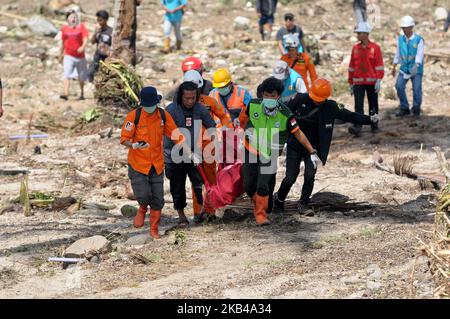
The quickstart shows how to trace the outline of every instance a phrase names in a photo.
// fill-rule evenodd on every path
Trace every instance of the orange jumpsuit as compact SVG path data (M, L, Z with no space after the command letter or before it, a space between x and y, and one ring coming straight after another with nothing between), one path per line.
M307 53L298 53L297 59L292 59L288 54L284 54L280 59L285 62L295 71L300 74L309 92L310 86L308 80L308 71L312 84L317 78L317 76L313 62L310 57Z

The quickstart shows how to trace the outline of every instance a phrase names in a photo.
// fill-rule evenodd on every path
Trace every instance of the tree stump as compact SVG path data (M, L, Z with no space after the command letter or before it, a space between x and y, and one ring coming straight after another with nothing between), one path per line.
M120 59L126 64L136 66L136 42L137 20L137 8L140 4L141 0L115 0L114 14L115 20L112 43L112 57L115 58Z

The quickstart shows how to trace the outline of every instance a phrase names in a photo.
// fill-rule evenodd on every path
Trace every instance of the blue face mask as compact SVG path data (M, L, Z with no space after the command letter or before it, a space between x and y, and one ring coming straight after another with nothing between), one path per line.
M157 106L158 105L153 105L155 106L147 107L143 107L144 111L150 114L151 114L156 110Z
M227 87L222 88L218 88L219 94L222 96L226 96L230 93L231 89L228 85Z
M278 105L278 100L276 99L263 99L262 103L264 107L265 107L270 110L271 110L275 109Z

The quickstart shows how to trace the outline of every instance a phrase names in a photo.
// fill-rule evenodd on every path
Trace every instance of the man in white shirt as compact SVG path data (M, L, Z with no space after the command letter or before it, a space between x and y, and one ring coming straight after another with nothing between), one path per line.
M412 80L413 92L413 105L412 109L414 116L418 117L420 116L422 100L422 83L424 59L424 41L421 36L413 32L413 30L415 23L413 18L409 16L404 16L401 21L401 27L404 34L398 37L398 42L396 56L394 57L392 75L396 76L396 65L400 64L400 71L397 78L396 85L396 89L400 102L400 109L396 114L399 118L410 114L410 107L406 93L406 85L409 80Z

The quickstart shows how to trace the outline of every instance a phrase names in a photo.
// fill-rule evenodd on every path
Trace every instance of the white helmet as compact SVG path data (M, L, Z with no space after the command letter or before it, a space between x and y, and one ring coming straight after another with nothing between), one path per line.
M184 73L183 82L192 82L198 86L198 88L204 87L203 86L203 79L201 75L198 71L194 70L188 70L185 74Z
M289 66L285 61L279 60L277 62L276 60L275 66L273 69L272 77L273 76L280 80L285 80L289 75Z
M295 48L299 46L299 44L298 37L294 35L289 35L286 39L285 43L285 47L287 48L292 47L290 48Z
M401 19L400 26L401 28L410 27L411 27L415 26L415 22L414 19L410 16L405 16Z
M354 32L361 33L370 33L371 31L371 26L366 22L359 22Z

